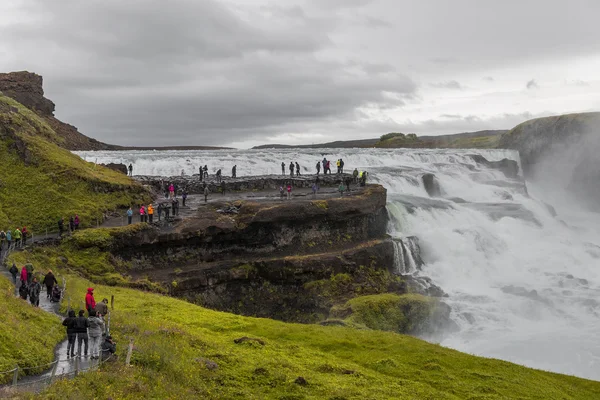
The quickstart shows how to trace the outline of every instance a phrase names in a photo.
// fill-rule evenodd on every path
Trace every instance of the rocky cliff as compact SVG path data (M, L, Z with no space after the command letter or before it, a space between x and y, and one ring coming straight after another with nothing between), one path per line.
M43 82L42 76L26 71L19 71L21 72L0 73L0 92L7 96L12 98L26 107L33 111L41 118L47 122L56 133L60 139L56 144L69 150L115 150L120 148L117 146L109 145L88 137L80 133L76 127L65 123L54 117L55 105L52 101L44 97Z
M600 152L600 113L580 113L540 118L524 122L502 136L498 147L519 150L523 169L527 177L560 190L568 191L592 206L599 207L600 189L600 160L598 156Z

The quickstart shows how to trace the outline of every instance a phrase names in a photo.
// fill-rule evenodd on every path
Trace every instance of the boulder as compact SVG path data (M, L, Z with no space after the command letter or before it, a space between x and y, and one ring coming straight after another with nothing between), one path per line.
M441 188L437 179L434 174L427 173L422 176L422 181L425 188L430 197L441 197Z
M126 165L125 164L115 163L110 163L106 164L99 164L105 167L122 173L126 175L128 174L128 170Z

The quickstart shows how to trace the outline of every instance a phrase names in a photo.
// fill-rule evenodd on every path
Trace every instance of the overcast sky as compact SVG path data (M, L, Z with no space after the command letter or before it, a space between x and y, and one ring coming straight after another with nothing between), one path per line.
M245 147L266 143L311 143L376 137L390 131L423 134L441 134L490 129L508 129L525 120L543 115L600 110L600 0L274 0L82 0L1 0L0 5L0 72L27 70L43 75L46 96L55 102L57 117L78 127L82 133L107 143L135 145L225 145Z

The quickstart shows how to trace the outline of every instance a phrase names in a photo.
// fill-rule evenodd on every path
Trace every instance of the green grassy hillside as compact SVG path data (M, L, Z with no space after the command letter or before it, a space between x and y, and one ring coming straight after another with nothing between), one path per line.
M65 331L59 318L29 304L31 303L15 297L15 289L11 282L4 276L0 276L0 314L2 318L2 327L0 331L0 371L7 371L13 369L18 364L22 369L49 363L54 360L54 347L65 337ZM0 374L0 384L10 382L13 376L12 374ZM38 373L42 371L29 370L28 373Z
M47 228L57 230L57 221L61 215L66 218L78 212L83 226L95 224L97 219L101 220L104 212L148 200L148 194L142 187L122 174L87 162L59 146L62 140L51 127L34 113L10 98L0 95L0 229L12 229L26 225L30 231L41 233Z
M40 395L47 399L113 398L118 399L156 398L183 399L199 398L220 399L516 399L600 399L600 383L523 367L503 361L472 356L411 337L390 332L330 326L292 324L213 311L176 299L126 288L99 286L70 274L66 300L76 308L83 307L86 288L93 285L97 299L115 297L111 331L118 344L119 361L105 365L101 370L80 375L77 379L57 382ZM131 368L122 365L130 338L135 341ZM16 254L12 257L23 258L25 254ZM249 340L235 341L246 336Z

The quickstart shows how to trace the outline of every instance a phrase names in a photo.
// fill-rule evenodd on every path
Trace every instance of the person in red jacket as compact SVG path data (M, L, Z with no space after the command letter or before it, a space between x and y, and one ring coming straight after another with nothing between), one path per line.
M21 280L21 284L22 286L26 286L28 281L28 274L26 268L23 266L21 270L20 278Z
M89 315L90 311L95 310L96 303L94 297L93 292L94 288L87 288L87 293L85 297L86 308L88 312Z

